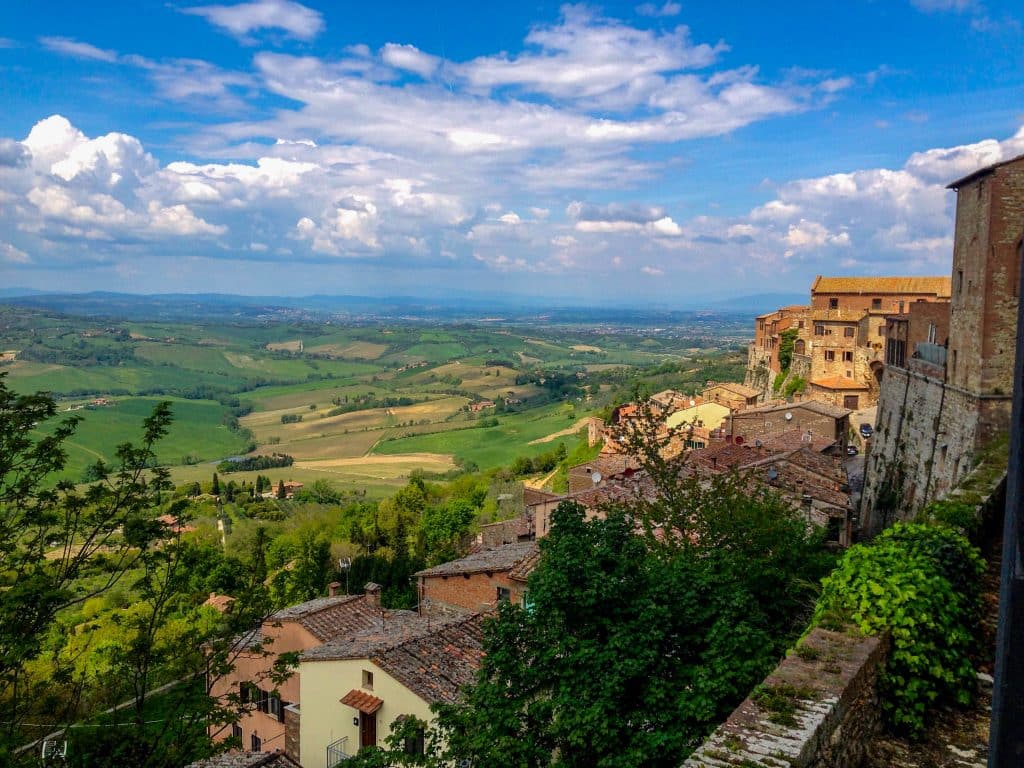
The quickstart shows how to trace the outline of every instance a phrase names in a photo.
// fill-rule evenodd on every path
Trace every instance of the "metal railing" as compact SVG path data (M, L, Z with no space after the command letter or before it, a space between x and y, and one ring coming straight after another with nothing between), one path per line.
M327 768L335 768L352 756L347 751L347 745L348 737L343 737L328 745L326 749L327 758L326 763Z

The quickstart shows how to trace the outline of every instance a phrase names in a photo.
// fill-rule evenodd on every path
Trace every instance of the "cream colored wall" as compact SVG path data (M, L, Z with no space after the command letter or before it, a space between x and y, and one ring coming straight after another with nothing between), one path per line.
M326 747L341 737L348 737L347 752L354 755L359 747L359 726L353 724L353 718L358 719L358 711L339 702L353 688L364 690L383 701L383 705L377 712L377 745L384 746L393 721L400 715L413 715L427 722L433 720L428 704L370 661L362 660L302 662L298 673L301 699L300 736L301 761L304 768L326 768ZM362 688L362 670L373 672L374 683L372 690Z

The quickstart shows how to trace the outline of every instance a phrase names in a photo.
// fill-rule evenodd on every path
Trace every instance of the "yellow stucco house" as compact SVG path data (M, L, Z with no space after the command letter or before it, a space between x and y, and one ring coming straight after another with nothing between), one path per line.
M462 686L472 682L482 656L482 613L447 621L409 622L365 632L306 651L301 658L298 673L302 706L298 712L298 749L292 749L304 768L333 768L362 747L373 745L383 746L394 722L405 715L431 722L431 703L455 701ZM407 750L422 750L422 741L407 744Z

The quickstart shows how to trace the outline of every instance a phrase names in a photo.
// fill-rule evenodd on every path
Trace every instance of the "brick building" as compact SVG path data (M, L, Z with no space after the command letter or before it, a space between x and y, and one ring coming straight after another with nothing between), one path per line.
M893 336L886 350L887 362L874 439L868 458L861 516L869 533L911 513L954 487L973 466L975 454L1008 427L1012 396L1024 225L1024 155L979 170L949 185L957 193L956 218L948 322L915 306L903 317L890 318L886 323Z
M778 355L778 345L782 330L796 328L789 373L807 381L806 396L852 409L858 409L874 404L877 399L884 363L886 316L905 313L916 302L948 302L951 288L949 277L832 277L818 276L811 287L809 308L790 307L756 318L755 337L748 356L747 384L759 389L768 397L781 370Z
M823 441L836 446L843 452L846 448L850 426L850 410L829 403L812 400L768 405L732 413L727 419L724 426L726 440L748 444L760 440L764 442L798 431L823 450Z
M709 382L701 394L703 401L723 405L731 410L738 410L749 407L753 407L758 404L761 393L758 389L741 384L730 382Z
M459 559L417 572L420 612L425 615L438 615L472 613L491 609L504 599L520 604L526 588L525 578L518 578L517 566L535 556L538 550L535 541L525 541L479 550Z
M303 651L340 637L378 625L384 616L394 619L414 617L413 612L382 610L380 606L380 585L367 584L365 595L348 595L319 598L279 610L267 618L252 632L239 639L240 648L233 671L215 682L211 691L213 698L236 693L249 708L229 733L215 725L214 739L221 740L233 736L241 741L242 748L254 752L273 752L284 748L286 709L299 703L299 681L294 675L276 688L270 677L274 662L281 653Z
M481 614L437 620L416 616L394 621L313 648L301 655L298 674L304 703L285 748L288 754L300 759L305 768L334 768L362 748L384 745L395 723L412 716L428 724L434 719L431 704L456 702L462 688L473 681L483 656ZM405 743L407 753L423 754L423 732Z

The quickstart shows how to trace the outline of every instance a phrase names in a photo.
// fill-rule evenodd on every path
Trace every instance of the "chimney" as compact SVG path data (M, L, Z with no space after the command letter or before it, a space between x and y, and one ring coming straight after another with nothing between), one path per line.
M378 583L370 582L364 586L364 590L367 602L374 608L380 608L380 598L382 587Z
M341 593L341 582L333 581L328 586L328 592L330 597L338 597Z

